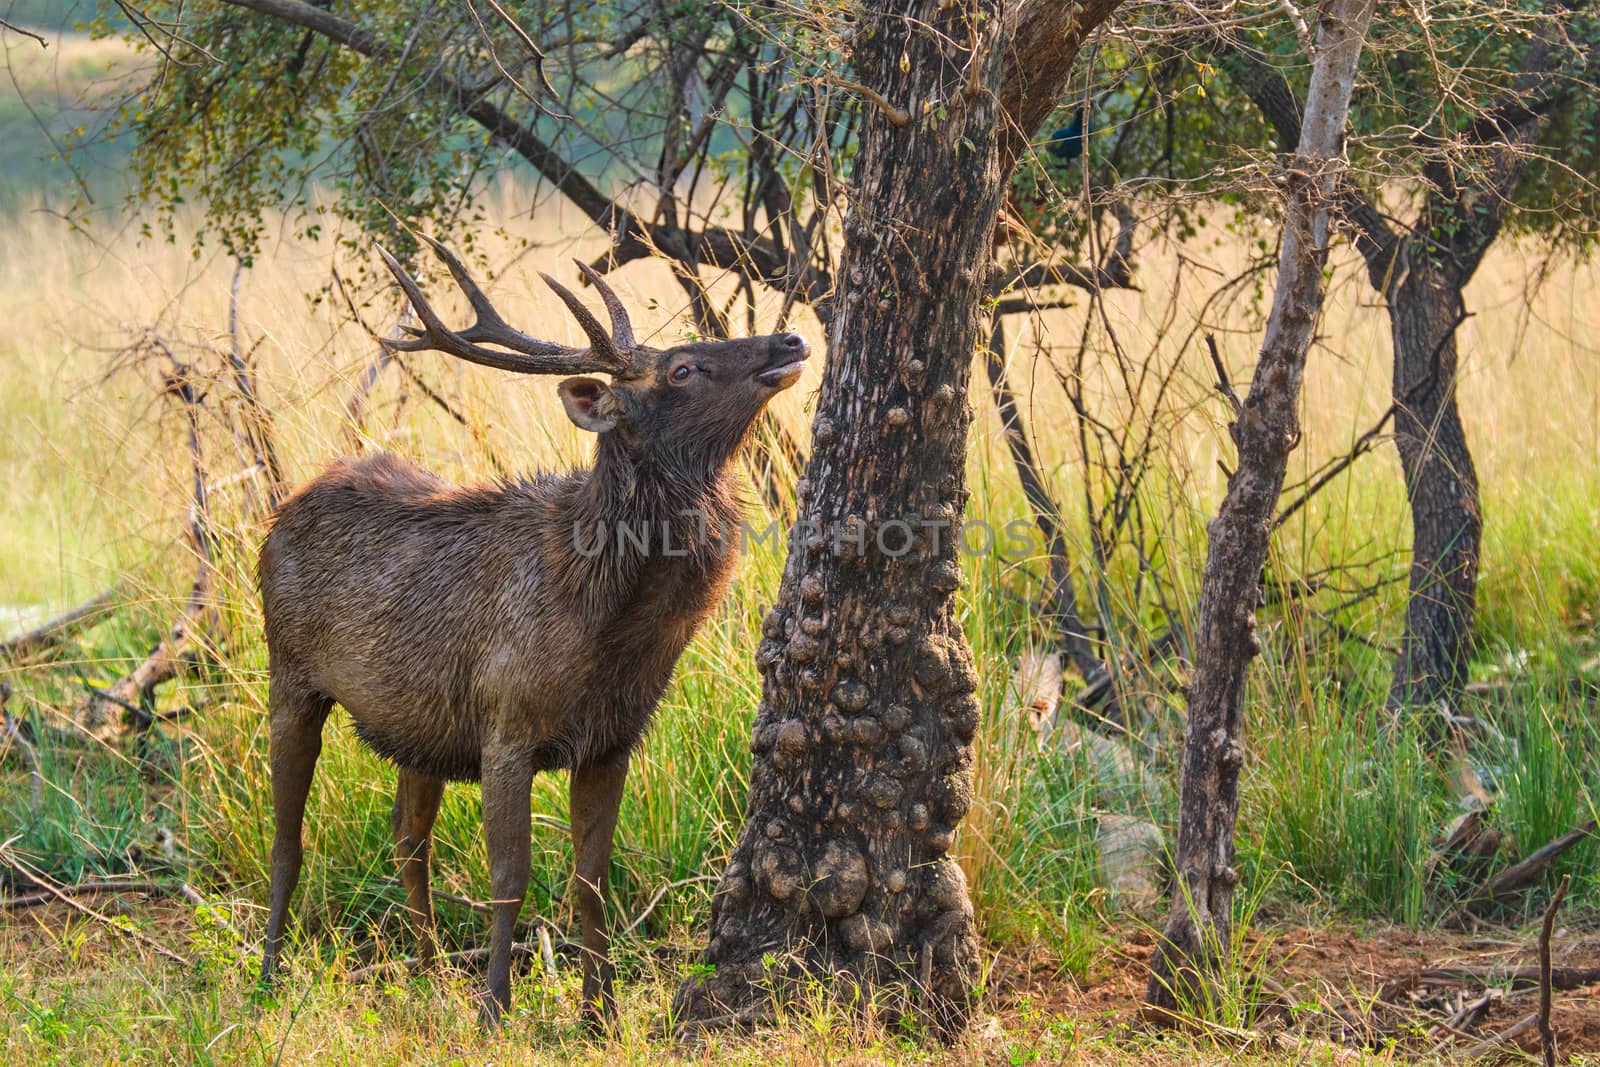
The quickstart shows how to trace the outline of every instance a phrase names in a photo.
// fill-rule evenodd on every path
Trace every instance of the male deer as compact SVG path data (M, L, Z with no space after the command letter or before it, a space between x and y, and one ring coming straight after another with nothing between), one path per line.
M272 848L270 907L261 978L270 980L279 959L288 904L302 867L302 822L326 718L334 702L346 708L362 741L400 767L392 818L401 876L426 961L434 954L428 871L431 832L446 780L479 781L494 903L484 1018L493 1021L509 1006L513 930L530 877L530 782L538 771L568 768L585 1011L593 1020L612 1016L613 981L603 909L607 870L629 756L646 728L681 652L724 593L735 562L739 515L730 463L766 402L799 379L808 344L794 333L655 350L636 343L626 311L602 278L580 263L611 314L610 335L571 292L544 276L586 331L589 347L570 348L529 337L506 324L460 262L439 243L430 242L476 310L476 323L460 333L446 328L402 266L378 249L424 324L396 349L441 351L471 362L522 374L606 373L611 383L580 375L559 383L567 417L599 438L592 469L471 488L455 487L391 455L338 461L282 505L260 554L259 575L269 653L272 787L276 830Z

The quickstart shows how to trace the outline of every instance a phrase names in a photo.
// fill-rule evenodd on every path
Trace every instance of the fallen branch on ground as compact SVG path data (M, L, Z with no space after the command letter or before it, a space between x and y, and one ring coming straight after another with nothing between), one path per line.
M45 905L62 899L67 896L75 898L105 894L134 893L149 896L166 896L183 895L183 890L189 887L154 881L103 880L76 883L0 899L0 910L14 911Z
M1535 1027L1538 1021L1538 1013L1536 1012L1521 1019L1506 1029L1462 1051L1453 1058L1459 1061L1469 1061L1477 1059L1513 1041Z
M1412 983L1457 983L1490 986L1505 985L1512 989L1527 989L1536 987L1540 980L1540 970L1537 966L1491 967L1448 966L1421 969ZM1575 989L1600 982L1600 966L1587 967L1555 967L1550 971L1553 988L1564 991Z
M1470 1037L1472 1032L1481 1022L1493 1005L1503 995L1497 990L1488 990L1480 997L1465 1004L1448 1019L1430 1029L1428 1037L1433 1037L1442 1032L1445 1036L1432 1047L1430 1054L1436 1056L1441 1055L1455 1037Z
M1597 819L1592 819L1549 842L1529 855L1525 859L1495 875L1459 906L1462 911L1479 912L1530 886L1541 873L1557 858L1595 832L1597 828Z
M130 938L161 956L186 967L193 967L192 961L168 948L115 917L108 916L89 907L74 899L69 887L57 886L41 872L22 860L10 849L0 844L0 861L14 868L54 897L74 910Z
M118 592L117 588L113 587L28 631L0 642L0 658L16 661L62 642L80 627L101 616L109 610Z

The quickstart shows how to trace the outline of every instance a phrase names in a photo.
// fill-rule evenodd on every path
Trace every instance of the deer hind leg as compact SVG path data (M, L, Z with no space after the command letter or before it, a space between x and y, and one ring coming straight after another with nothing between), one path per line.
M419 938L418 959L423 966L431 962L435 954L434 916L429 885L429 872L432 831L441 803L445 783L440 779L400 769L392 816L400 879L406 891L408 904Z
M610 955L604 908L608 870L621 797L628 769L627 755L603 765L575 769L572 773L570 793L570 819L574 849L574 884L583 931L582 994L585 1017L592 1023L603 1023L615 1017L613 986L614 970Z
M322 742L321 732L332 701L301 691L274 680L270 688L270 759L275 831L271 852L271 880L268 923L260 981L270 983L275 973L282 945L288 906L299 879L303 860L302 829L306 804Z

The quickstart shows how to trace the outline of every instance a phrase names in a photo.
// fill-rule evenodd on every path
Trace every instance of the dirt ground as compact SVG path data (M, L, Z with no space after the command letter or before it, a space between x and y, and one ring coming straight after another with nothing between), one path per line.
M1537 925L1527 929L1490 928L1473 933L1389 926L1360 929L1332 924L1324 927L1278 926L1249 932L1245 959L1260 961L1249 970L1263 977L1251 1026L1259 1033L1290 1032L1375 1051L1392 1048L1403 1056L1451 1057L1509 1029L1538 1009L1538 989L1522 969L1538 967ZM1089 1020L1106 1027L1135 1025L1156 935L1148 928L1134 928L1117 947L1104 952L1084 984L1057 977L1047 959L1001 956L993 984L1000 990L994 1006L1002 1020L1021 1003L1043 1005L1051 1016ZM1552 967L1590 972L1588 983L1553 993L1552 1022L1562 1057L1600 1058L1600 931L1558 925L1552 940ZM1481 1052L1540 1052L1537 1027Z

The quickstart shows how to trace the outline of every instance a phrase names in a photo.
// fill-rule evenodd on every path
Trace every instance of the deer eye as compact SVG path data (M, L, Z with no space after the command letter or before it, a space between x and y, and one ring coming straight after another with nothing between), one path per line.
M687 381L696 368L690 364L683 364L671 371L669 377L672 382L676 384L680 384Z

